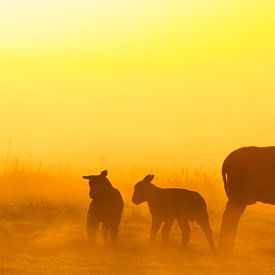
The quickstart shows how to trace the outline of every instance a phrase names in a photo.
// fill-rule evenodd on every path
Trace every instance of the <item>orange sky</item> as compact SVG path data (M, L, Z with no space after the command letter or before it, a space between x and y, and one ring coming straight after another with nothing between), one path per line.
M227 153L240 146L249 145L275 145L274 121L275 89L274 73L275 69L275 2L266 0L256 1L213 1L196 0L189 4L184 1L129 1L123 0L65 1L3 0L0 5L0 114L1 128L0 143L1 161L7 154L10 140L10 156L25 159L31 155L35 160L50 164L69 164L73 167L95 167L113 164L176 167L189 167L214 164L219 165Z

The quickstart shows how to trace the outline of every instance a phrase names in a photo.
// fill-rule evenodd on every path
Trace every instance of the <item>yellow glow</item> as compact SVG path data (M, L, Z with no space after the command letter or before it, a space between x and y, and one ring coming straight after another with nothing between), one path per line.
M75 166L91 165L104 159L106 164L113 163L132 165L142 164L150 166L190 166L220 162L228 152L242 145L274 145L275 135L274 122L275 84L274 80L275 62L275 21L274 17L275 5L273 1L203 1L128 1L124 0L114 1L62 1L7 0L0 3L0 88L1 100L0 107L1 125L0 148L3 156L7 153L8 141L12 140L11 155L23 157L32 154L36 159L52 163L69 163Z

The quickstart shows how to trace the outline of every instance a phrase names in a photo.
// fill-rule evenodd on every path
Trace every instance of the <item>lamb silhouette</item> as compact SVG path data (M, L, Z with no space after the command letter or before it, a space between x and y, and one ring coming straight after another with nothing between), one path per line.
M110 234L113 244L116 244L120 222L124 204L122 197L119 191L115 189L107 178L107 171L105 170L99 175L82 176L89 181L90 190L89 195L92 200L90 204L89 209L87 214L86 225L87 233L90 239L93 243L95 240L95 236L101 223L102 225L102 232L104 240L109 233Z
M151 236L151 242L154 242L157 233L163 222L164 224L161 233L163 242L166 242L168 238L171 227L174 220L178 221L182 234L181 247L185 248L188 244L190 233L189 221L195 221L199 224L207 239L212 253L216 254L216 248L213 240L212 231L209 222L207 208L205 201L199 193L185 189L165 188L160 188L151 183L155 175L147 175L144 179L135 185L132 199L132 203L139 204L147 200L152 219Z
M225 191L228 198L225 210L223 214L220 237L219 247L223 250L228 252L232 252L238 225L240 218L244 211L246 206L254 204L258 201L275 205L275 147L244 147L234 151L228 155L223 164L222 173Z

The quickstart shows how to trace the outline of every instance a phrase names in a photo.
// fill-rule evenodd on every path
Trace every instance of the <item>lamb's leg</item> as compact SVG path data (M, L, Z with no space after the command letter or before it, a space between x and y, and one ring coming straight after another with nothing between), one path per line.
M106 244L107 242L107 237L109 232L109 228L105 225L107 224L102 224L101 232L102 234L103 243Z
M117 242L119 227L119 225L117 225L113 227L110 231L111 238L114 246L116 246Z
M161 224L161 219L160 219L157 217L152 216L152 220L151 233L150 237L151 243L152 244L154 243L157 233L160 228Z
M216 254L217 253L215 243L214 243L212 230L209 223L208 217L204 217L206 218L200 219L197 222L201 228L205 235L208 241L210 248L211 252L214 254Z
M91 242L95 242L95 238L96 234L97 231L99 226L99 222L97 220L93 219L90 216L90 219L87 219L86 227L88 236Z
M180 219L182 220L178 220L180 228L182 233L182 237L181 246L184 250L185 249L189 241L190 235L190 230L189 223L187 219Z
M91 242L95 242L95 236L99 226L99 222L96 215L95 214L94 209L94 205L92 201L90 204L90 206L87 215L86 222L86 226L87 234Z
M167 243L168 237L172 226L173 220L171 219L167 219L169 220L165 220L164 225L161 232L162 238L162 240L164 244Z

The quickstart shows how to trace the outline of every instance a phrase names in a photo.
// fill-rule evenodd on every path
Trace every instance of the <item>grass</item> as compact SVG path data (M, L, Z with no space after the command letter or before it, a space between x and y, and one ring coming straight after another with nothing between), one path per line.
M273 228L275 224L274 207L259 204L248 208L241 221L234 256L229 258L220 256L214 257L210 255L206 240L196 224L191 224L191 240L187 251L179 251L180 233L176 223L172 229L169 244L165 247L161 246L159 237L154 247L149 245L150 215L146 205L136 206L130 203L131 194L134 183L144 175L144 171L133 169L128 172L113 174L112 183L121 190L126 202L120 230L119 247L115 249L103 245L99 237L97 246L92 246L87 239L85 229L85 217L89 203L87 186L81 179L67 173L61 173L57 174L31 168L23 167L19 165L0 175L1 200L0 207L0 274L258 274L274 274L275 238ZM214 170L201 168L193 171L184 169L180 171L151 171L157 173L156 184L163 186L179 186L199 191L205 198L208 205L210 220L214 233L215 240L218 241L221 217L225 203L225 197L219 173Z

